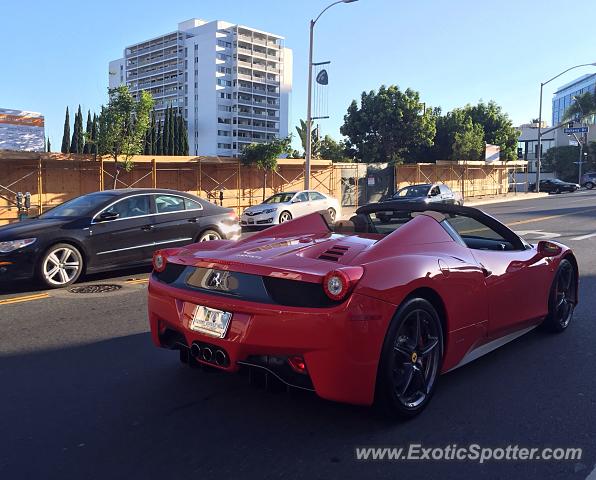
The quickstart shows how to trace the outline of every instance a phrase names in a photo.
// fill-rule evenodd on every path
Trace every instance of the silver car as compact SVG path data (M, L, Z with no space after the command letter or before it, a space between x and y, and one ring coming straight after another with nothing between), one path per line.
M273 225L286 222L298 217L318 211L327 210L333 221L341 215L339 202L334 198L316 191L308 190L301 191L283 192L275 194L268 198L261 204L249 207L243 212L240 219L242 226L260 226Z

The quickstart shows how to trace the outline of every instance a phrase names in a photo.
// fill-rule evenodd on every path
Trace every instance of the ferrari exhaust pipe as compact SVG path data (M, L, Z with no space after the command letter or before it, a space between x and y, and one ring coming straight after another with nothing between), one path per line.
M224 366L227 362L227 357L226 353L222 350L218 349L215 353L215 363L219 366Z
M193 357L199 357L201 354L201 349L199 345L195 343L193 343L190 348L190 352Z
M201 351L202 359L205 361L209 362L212 360L213 356L213 352L211 348L209 347L204 347Z

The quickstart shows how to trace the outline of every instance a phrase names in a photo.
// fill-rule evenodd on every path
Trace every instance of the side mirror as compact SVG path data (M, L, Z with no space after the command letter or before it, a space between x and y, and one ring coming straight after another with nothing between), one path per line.
M537 249L538 253L541 258L552 257L560 255L562 251L562 247L554 242L546 241L543 240L538 242Z
M101 221L109 221L117 219L119 217L119 213L115 212L105 211L99 215L98 220Z
M301 200L297 198L294 199L290 202L293 203L298 203L302 201L303 200Z

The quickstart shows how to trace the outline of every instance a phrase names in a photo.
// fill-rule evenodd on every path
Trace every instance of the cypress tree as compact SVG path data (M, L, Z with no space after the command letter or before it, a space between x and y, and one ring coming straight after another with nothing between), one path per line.
M47 139L47 145L46 150L48 153L51 152L51 145L49 137Z
M169 117L170 113L169 111L169 107L167 107L165 111L163 123L162 127L163 139L163 150L162 154L166 155L168 154L169 146Z
M186 122L182 119L181 118L182 134L181 132L182 146L182 155L189 155L189 151L188 134Z
M89 154L91 153L92 139L92 121L90 111L89 109L87 118L85 134L85 143L83 149L83 153L85 154Z
M84 150L84 146L85 142L83 124L83 118L80 105L79 106L78 110L79 124L79 129L77 133L78 135L77 147L77 152L78 154L82 154Z
M91 134L92 142L89 153L96 154L97 154L98 150L97 142L98 138L98 119L96 114L94 112L92 123L92 129Z
M159 155L163 155L164 153L164 131L163 122L160 120L158 124L157 131L157 154Z
M169 120L170 122L169 129L168 150L168 155L173 155L174 153L174 144L175 140L174 133L174 113L171 107L170 112L170 116Z
M66 113L65 116L63 136L61 150L62 153L68 153L69 149L70 139L70 130L69 109L67 105L66 109Z
M180 137L179 120L180 116L179 116L178 112L176 112L174 118L174 145L173 154L176 155L180 155Z
M79 107L75 117L73 132L70 148L70 153L82 153L83 148L84 144L83 131L83 123L81 110L79 104Z
M156 146L155 141L156 143L155 121L155 111L153 111L151 115L151 120L149 132L150 138L149 136L150 146L150 154L155 154L156 152Z

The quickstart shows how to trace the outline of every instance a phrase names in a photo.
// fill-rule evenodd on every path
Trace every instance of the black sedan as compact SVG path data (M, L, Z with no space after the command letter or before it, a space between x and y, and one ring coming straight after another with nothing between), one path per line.
M580 188L580 185L575 183L567 182L555 178L553 179L545 179L540 181L540 191L550 193L574 192ZM530 191L535 191L536 187L535 183L532 183L528 186Z
M74 283L83 272L91 273L149 263L155 249L181 246L195 242L222 239L238 239L241 231L237 215L231 209L223 208L189 194L171 190L147 189L126 189L96 192L74 198L34 218L0 227L0 282L36 277L48 287L53 288L63 287Z

